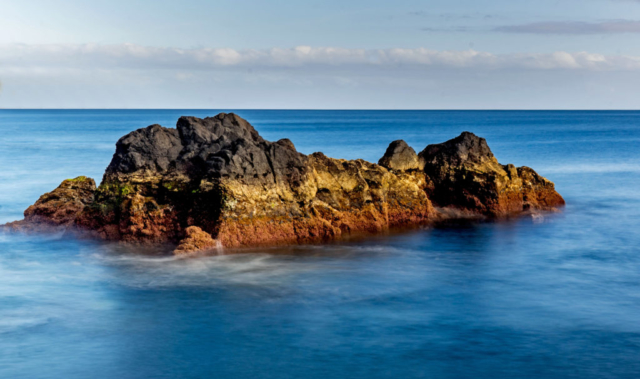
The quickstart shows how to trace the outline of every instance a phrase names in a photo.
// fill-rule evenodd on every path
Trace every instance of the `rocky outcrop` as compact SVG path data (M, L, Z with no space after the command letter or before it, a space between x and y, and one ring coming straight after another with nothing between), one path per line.
M383 157L379 160L378 164L391 170L401 171L422 169L423 165L419 160L419 158L414 149L409 146L404 140L396 140L391 143L387 149Z
M531 168L499 164L484 139L465 131L458 137L446 142L427 146L418 156L423 164L428 183L426 191L430 199L439 207L453 207L471 213L478 213L488 216L504 216L532 209L548 209L563 205L565 200L555 191L554 184L536 173Z
M65 180L54 190L41 196L39 199L24 212L24 220L14 222L5 225L5 227L10 229L24 232L35 231L57 231L64 230L75 225L75 222L78 217L88 205L93 203L96 189L96 185L93 179L82 176L72 179Z
M191 226L185 229L185 238L180 241L180 243L174 251L174 255L181 255L190 254L194 252L207 252L215 250L220 243L211 237L213 236L196 226Z
M223 113L211 118L180 117L174 130L155 125L129 133L117 142L116 151L99 187L87 178L66 181L57 189L43 197L25 212L25 220L10 224L17 229L38 229L39 225L56 226L95 238L142 243L176 243L176 254L219 246L230 247L319 242L354 234L383 232L392 228L433 223L451 213L447 209L489 217L501 217L520 213L528 209L551 209L564 203L551 183L526 167L503 166L498 163L483 139L469 133L441 144L428 146L419 155L403 141L393 141L377 165L359 159L351 161L330 158L321 153L306 155L297 152L292 142L286 139L275 142L265 141L249 123L236 115Z

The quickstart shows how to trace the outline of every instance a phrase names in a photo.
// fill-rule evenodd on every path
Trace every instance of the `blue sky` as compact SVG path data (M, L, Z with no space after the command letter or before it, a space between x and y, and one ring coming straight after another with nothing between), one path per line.
M5 108L339 108L409 108L413 109L486 108L498 109L613 108L638 109L637 88L640 78L640 0L545 0L353 1L257 1L253 0L217 1L8 1L0 0L0 107Z

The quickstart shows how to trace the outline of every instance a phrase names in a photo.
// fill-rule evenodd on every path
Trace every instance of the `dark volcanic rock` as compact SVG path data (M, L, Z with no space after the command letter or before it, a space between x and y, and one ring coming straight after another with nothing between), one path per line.
M177 123L177 129L169 129L156 125L132 132L118 141L116 153L105 174L105 180L109 181L113 177L120 181L122 174L139 173L143 175L163 174L170 173L185 175L191 179L210 178L229 178L264 184L277 182L277 180L296 181L304 174L306 167L306 156L297 152L290 140L282 140L275 143L264 140L248 122L234 114L221 114L203 119L193 117L181 117Z
M451 167L456 167L466 165L473 165L482 164L495 158L487 144L486 140L475 135L469 132L463 132L461 135L451 140L438 144L429 145L420 153L420 157L424 162L426 172L431 173L439 170L446 171Z
M418 156L413 148L411 148L404 140L396 140L389 145L383 157L379 160L378 164L392 170L403 171L421 168Z
M555 190L553 184L526 167L516 169L512 164L504 166L499 163L488 146L485 139L464 131L459 137L440 144L429 145L419 155L428 181L427 192L431 200L440 207L453 207L490 216L502 216L527 210L531 208L550 209L564 204L564 200Z
M123 137L116 144L116 151L112 160L106 171L106 175L118 173L127 174L141 170L145 170L153 172L162 172L167 170L172 162L177 159L183 147L177 129L168 129L156 124L145 128L134 131Z
M264 140L248 122L236 115L223 113L210 118L180 117L175 130L154 125L133 132L117 141L116 151L99 187L90 179L83 177L63 182L59 188L43 196L25 212L25 220L9 224L11 228L22 230L72 227L83 234L99 238L140 243L179 243L176 254L218 246L231 247L315 242L328 240L351 234L381 232L393 227L415 226L466 213L499 216L520 213L524 210L549 209L564 203L553 184L526 167L503 166L498 163L484 140L468 132L446 143L428 146L419 155L403 141L392 142L379 165L360 160L332 159L319 152L308 156L297 152L292 142L287 139L272 142ZM430 199L447 210L435 210Z

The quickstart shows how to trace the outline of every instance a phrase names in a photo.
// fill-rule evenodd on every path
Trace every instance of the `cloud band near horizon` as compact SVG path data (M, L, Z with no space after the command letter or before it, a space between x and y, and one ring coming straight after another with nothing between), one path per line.
M607 55L585 52L568 52L495 54L473 50L453 51L438 51L424 48L357 49L300 46L292 48L251 49L239 50L228 48L210 48L188 49L148 47L132 44L106 45L93 44L71 45L38 45L10 44L0 46L0 73L11 71L58 69L82 69L203 70L263 69L278 70L304 68L323 70L362 67L386 70L395 68L412 69L481 69L485 70L508 69L543 70L640 71L640 57L620 55Z

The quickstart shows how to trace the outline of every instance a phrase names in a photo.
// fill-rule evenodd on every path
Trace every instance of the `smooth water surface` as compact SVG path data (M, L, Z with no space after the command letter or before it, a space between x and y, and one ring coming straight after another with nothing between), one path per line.
M428 144L442 142L468 130L486 138L500 162L530 166L554 182L569 204L561 214L455 228L435 228L347 243L255 250L242 254L186 259L128 251L114 246L49 237L0 235L0 378L574 378L639 378L640 370L640 112L452 111L277 111L243 110L236 112L250 121L266 139L290 138L301 152L323 151L329 156L377 161L392 140L403 138L418 151ZM0 223L18 219L25 208L64 179L86 174L99 180L119 137L130 131L155 123L173 127L179 115L212 116L219 112L210 110L0 110Z

